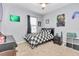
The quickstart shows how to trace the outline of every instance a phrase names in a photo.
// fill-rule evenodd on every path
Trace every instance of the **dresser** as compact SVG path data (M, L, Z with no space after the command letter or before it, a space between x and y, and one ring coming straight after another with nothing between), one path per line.
M73 49L78 50L79 50L79 37L77 37L76 33L68 33L67 36L66 46Z

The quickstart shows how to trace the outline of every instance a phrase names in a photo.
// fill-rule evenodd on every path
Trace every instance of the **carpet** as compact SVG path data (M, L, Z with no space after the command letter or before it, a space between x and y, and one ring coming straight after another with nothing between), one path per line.
M75 50L74 49L63 46L60 46L56 44L53 44L52 40L51 42L48 42L44 44L40 45L37 47L33 49L31 49L31 48L27 42L19 44L17 48L16 47L17 52L17 56L79 56L79 51Z

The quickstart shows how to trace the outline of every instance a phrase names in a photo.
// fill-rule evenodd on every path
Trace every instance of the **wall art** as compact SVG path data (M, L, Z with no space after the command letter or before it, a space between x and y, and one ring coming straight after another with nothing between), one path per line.
M41 26L41 21L38 21L38 26Z
M46 24L49 24L49 19L46 19Z
M10 15L10 21L13 22L20 22L20 16L12 15Z
M65 14L61 14L57 16L57 27L64 26L65 26Z

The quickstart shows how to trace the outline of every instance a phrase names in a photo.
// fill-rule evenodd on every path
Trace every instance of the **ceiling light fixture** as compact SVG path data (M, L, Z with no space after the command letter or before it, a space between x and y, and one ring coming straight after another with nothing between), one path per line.
M40 3L43 10L46 8L47 3Z

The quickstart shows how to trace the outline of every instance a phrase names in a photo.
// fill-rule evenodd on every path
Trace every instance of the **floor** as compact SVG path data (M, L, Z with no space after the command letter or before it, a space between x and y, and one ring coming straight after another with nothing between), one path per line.
M64 46L60 46L55 44L54 45L52 41L50 42L48 42L44 44L40 45L37 47L33 49L30 48L29 44L25 42L26 43L19 44L17 48L16 47L17 51L17 56L79 56L79 51L75 50L72 49Z

